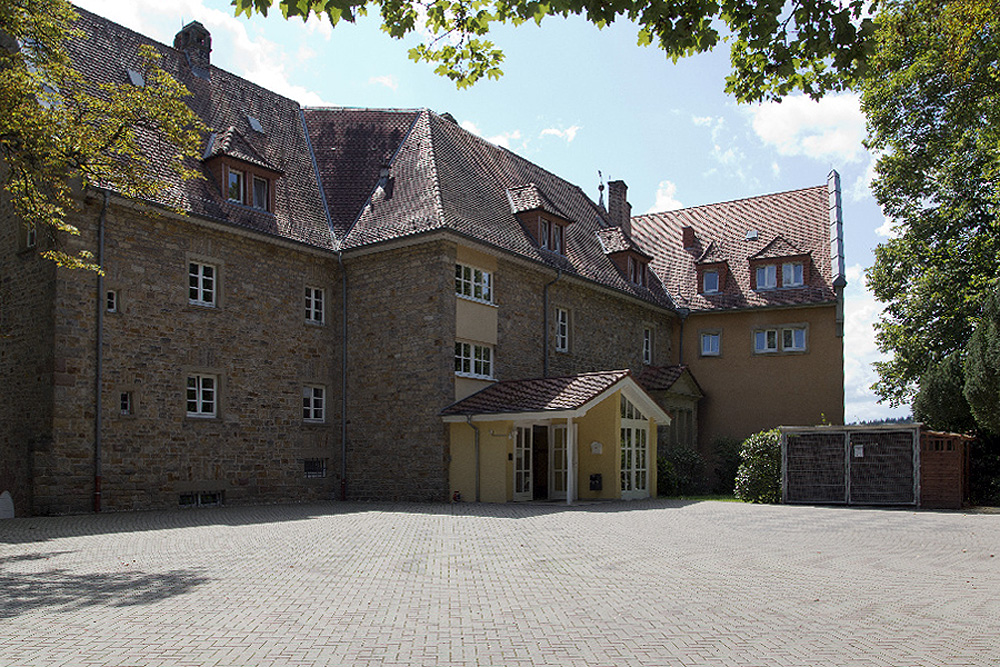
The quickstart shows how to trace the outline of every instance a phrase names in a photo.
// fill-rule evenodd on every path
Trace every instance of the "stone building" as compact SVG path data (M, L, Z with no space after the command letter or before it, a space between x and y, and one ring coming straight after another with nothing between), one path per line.
M610 182L607 208L557 176L460 128L451 117L426 110L309 109L211 65L211 35L196 21L180 31L172 48L79 9L84 38L70 45L74 62L90 79L142 85L138 45L151 43L162 55L161 66L192 91L191 106L211 129L200 166L206 179L178 184L159 201L134 201L109 190L84 191L70 220L82 231L78 238L29 233L5 211L0 234L0 377L7 394L0 408L0 492L9 494L17 515L339 498L429 500L478 497L480 475L491 484L487 500L586 496L593 474L603 475L607 498L655 494L656 429L664 446L705 446L717 435L743 436L761 426L843 420L843 381L839 278L833 274L827 237L833 185L702 210L631 218L624 182ZM94 251L106 271L103 277L56 268L37 253L49 246ZM480 459L476 422L493 424L488 413L505 415L508 435L489 444L489 471ZM734 243L727 214L747 208L738 226L756 229L755 246ZM602 433L586 444L577 442L573 419L586 415L585 432ZM719 280L717 290L704 289L713 269ZM746 349L764 331L764 349ZM703 337L721 331L721 348ZM522 391L519 404L504 389Z

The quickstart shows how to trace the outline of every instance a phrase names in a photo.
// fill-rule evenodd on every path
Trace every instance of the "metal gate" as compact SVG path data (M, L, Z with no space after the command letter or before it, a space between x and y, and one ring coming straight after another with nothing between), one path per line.
M782 428L782 486L783 502L790 503L885 505L917 505L919 496L919 425L893 427L844 427Z

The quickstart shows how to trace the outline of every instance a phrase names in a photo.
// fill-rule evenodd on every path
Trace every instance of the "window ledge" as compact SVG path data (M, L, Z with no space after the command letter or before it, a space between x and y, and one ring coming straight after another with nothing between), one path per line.
M497 304L493 301L489 301L461 294L456 292L456 297L463 300L468 301L495 308L498 308Z
M454 372L455 376L468 379L484 380L485 381L496 382L496 378L489 376L476 375L471 373L458 372Z

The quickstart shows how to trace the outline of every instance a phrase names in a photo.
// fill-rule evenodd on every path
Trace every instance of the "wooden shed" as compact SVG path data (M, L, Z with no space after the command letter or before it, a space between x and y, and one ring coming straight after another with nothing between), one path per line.
M782 496L785 503L911 506L933 508L961 508L968 494L970 437L962 435L929 431L920 424L890 424L886 425L797 427L782 427Z

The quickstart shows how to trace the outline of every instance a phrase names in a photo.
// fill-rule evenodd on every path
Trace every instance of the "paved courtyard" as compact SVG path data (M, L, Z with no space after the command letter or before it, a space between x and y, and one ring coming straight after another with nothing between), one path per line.
M983 666L1000 664L1000 515L751 505L714 502L654 501L565 506L355 504L211 509L0 521L0 665L203 666L423 665L570 666L691 665L762 666Z

